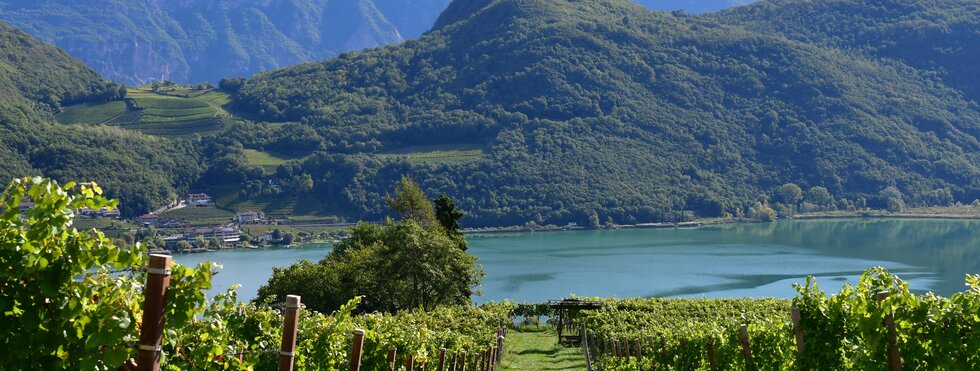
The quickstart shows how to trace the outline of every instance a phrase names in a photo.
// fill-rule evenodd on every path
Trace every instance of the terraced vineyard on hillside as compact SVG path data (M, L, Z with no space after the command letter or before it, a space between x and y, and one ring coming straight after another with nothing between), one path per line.
M198 89L188 86L178 85L155 89L144 87L127 89L127 100L96 104L86 104L69 107L57 116L58 121L65 124L110 125L138 131L148 134L166 136L178 136L213 133L219 130L231 119L231 115L224 107L231 100L227 94L213 89Z

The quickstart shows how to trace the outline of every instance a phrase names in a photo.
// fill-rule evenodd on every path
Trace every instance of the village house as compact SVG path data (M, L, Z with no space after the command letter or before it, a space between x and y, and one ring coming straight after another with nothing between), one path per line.
M188 205L198 207L213 206L213 200L209 195L202 193L198 194L188 194L187 201Z
M265 215L263 212L249 211L242 212L236 213L234 217L234 221L238 223L245 224L260 222L265 219Z
M240 242L242 231L236 227L226 226L222 227L192 228L185 230L185 240L192 241L200 236L206 239L216 239L223 244L231 244Z
M256 241L269 243L274 241L273 235L273 231L267 231L262 233L255 238Z
M147 226L157 226L159 221L159 216L155 214L146 214L137 218L138 225Z
M188 224L182 221L174 219L163 220L159 221L158 226L160 228L169 228L171 229L184 228L188 227Z

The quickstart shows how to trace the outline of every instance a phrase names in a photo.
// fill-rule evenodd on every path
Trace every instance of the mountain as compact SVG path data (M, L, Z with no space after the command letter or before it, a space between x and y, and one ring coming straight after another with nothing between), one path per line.
M980 54L980 1L946 0L925 1L869 0L830 0L820 1L775 0L760 2L750 6L732 9L717 15L717 19L723 22L740 25L751 30L763 33L777 33L798 41L843 49L875 59L893 60L938 76L944 84L962 91L967 98L980 102L980 63Z
M265 128L262 135L236 134L246 148L295 152L297 158L276 174L262 174L256 181L309 174L313 195L332 208L360 217L381 216L383 196L401 173L411 174L431 192L452 194L479 224L558 223L570 222L678 220L692 212L701 215L739 214L772 196L774 188L790 181L806 188L825 187L835 199L830 208L867 204L884 206L883 189L898 190L908 204L931 204L934 194L947 194L966 203L980 197L980 109L952 84L919 66L823 42L808 42L780 32L739 11L701 16L647 11L624 0L545 1L541 0L454 1L436 22L435 28L418 40L258 74L246 83L234 102L239 109L266 120L299 122L279 128ZM893 27L872 17L905 10L910 19L938 9L908 9L904 0L865 0L883 11L867 15L863 24ZM810 1L763 2L755 7L789 7ZM463 162L445 154L471 154ZM950 32L948 38L973 37ZM449 161L426 161L441 155Z
M284 1L250 0L233 1L191 0L0 0L0 18L38 38L56 45L100 72L105 78L133 85L163 80L196 83L237 76L248 76L258 72L305 62L323 60L343 52L387 45L416 38L428 30L451 0L300 0ZM714 11L749 2L751 0L638 0L641 4L655 10L685 10L691 13Z
M119 208L129 216L163 204L188 188L203 170L196 147L192 141L178 143L161 138L145 136L125 130L102 127L65 126L54 123L52 113L60 109L62 105L117 100L125 91L120 86L102 79L97 73L58 49L40 42L0 21L0 94L0 178L4 184L14 178L43 175L63 181L98 181L110 196L126 200Z
M385 45L416 37L429 28L449 0L306 0L284 1L250 0L235 1L187 0L72 0L1 0L0 18L38 38L52 43L87 63L107 78L132 85L164 80L183 82L216 81L224 77L245 76L261 71L314 60L322 60L342 52Z

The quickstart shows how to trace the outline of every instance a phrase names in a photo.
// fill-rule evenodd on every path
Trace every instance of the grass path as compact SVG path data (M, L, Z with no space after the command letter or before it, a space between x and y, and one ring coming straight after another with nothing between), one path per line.
M526 328L512 329L508 331L507 345L503 359L499 367L500 370L531 370L536 371L585 370L584 359L578 348L558 345L556 334L553 329L545 327L538 328Z

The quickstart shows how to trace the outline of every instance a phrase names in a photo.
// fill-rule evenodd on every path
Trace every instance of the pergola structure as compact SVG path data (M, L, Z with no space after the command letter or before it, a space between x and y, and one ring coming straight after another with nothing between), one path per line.
M575 341L579 339L580 335L581 325L578 321L578 314L583 310L594 310L602 308L602 303L598 301L592 301L579 299L567 298L560 300L552 300L548 302L554 312L558 314L557 331L559 342L566 340Z

